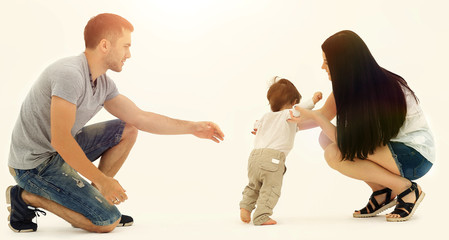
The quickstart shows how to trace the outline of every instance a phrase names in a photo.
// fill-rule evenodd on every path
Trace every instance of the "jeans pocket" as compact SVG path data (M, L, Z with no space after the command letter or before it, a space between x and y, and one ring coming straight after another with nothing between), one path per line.
M27 179L30 174L30 171L32 170L25 170L15 169L14 171L16 172L16 176L14 176L14 178L19 185L20 187L21 185L20 183Z

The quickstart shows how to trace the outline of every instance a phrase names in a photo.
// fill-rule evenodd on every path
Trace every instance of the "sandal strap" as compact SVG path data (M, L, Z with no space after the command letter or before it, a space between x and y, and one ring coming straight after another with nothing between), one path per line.
M418 199L419 197L419 192L417 186L418 185L414 182L411 182L412 184L409 188L404 191L397 196L398 202L401 204L405 204L405 202L401 199L410 193L413 192L415 192L415 199Z
M371 213L375 211L371 205L369 201L368 204L362 209L360 211L361 214L367 214Z
M373 194L371 196L370 200L373 200L373 202L375 205L375 207L376 209L391 202L392 199L391 198L392 190L388 188L386 188L373 192ZM385 199L383 204L379 204L375 198L375 196L381 195L382 194L386 194Z
M367 214L372 213L378 210L378 209L391 202L391 196L392 190L388 188L386 188L373 192L371 196L370 197L368 204L363 209L359 210L361 214ZM375 198L375 196L381 195L382 194L386 194L385 200L384 203L380 204L379 204Z
M399 203L391 214L396 214L400 216L401 217L405 217L409 215L412 211L415 205L414 203Z
M390 195L391 197L391 194L392 190L388 188L385 188L374 192L373 193L371 196L375 196L380 195L386 193Z
M397 196L397 200L398 202L394 210L391 214L396 214L400 216L401 218L406 217L411 214L412 211L415 206L416 202L419 198L419 191L416 183L414 182L410 182L412 183L411 187L410 187L401 193ZM416 199L414 203L408 203L401 199L412 192L416 193L415 194Z

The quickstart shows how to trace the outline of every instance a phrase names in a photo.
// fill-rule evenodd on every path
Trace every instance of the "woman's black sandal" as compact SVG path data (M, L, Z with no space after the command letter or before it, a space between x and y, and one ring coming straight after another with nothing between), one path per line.
M390 222L397 222L406 221L412 217L418 206L424 198L426 193L422 192L419 195L419 190L416 183L412 181L412 186L404 191L400 194L397 196L398 202L396 206L394 211L389 214L396 214L400 216L401 217L395 218L397 217L387 217L386 220ZM402 198L413 192L414 192L416 198L415 203L407 203L402 200Z
M391 199L391 196L392 190L388 188L387 188L373 192L366 207L360 210L356 211L353 215L353 217L358 218L364 218L373 217L389 208L393 207L396 203L396 199ZM380 204L376 201L375 196L381 195L382 194L386 194L384 203Z

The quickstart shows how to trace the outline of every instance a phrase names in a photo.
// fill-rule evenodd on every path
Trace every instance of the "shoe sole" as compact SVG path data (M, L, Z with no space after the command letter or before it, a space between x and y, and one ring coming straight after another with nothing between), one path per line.
M10 194L11 190L13 187L14 186L9 186L6 190L6 203L9 204L11 203L11 198Z
M11 205L10 207L11 202L11 198L10 193L13 186L9 186L6 190L6 194L5 192L6 197L5 197L6 199L7 209L9 213L8 219L7 217L8 222L10 221Z
M396 205L397 201L395 198L393 201L392 201L388 204L380 208L374 212L373 213L365 214L360 214L354 213L353 216L355 218L367 218L374 217L379 214L388 209Z
M120 223L116 226L119 227L127 227L133 225L133 222L128 222L130 223L124 223L122 224Z
M9 186L6 191L6 204L9 205L7 208L9 212L8 221L9 222L10 222L11 212L11 189L15 186ZM9 228L13 231L17 233L24 232L34 232L34 230L33 229L29 229L19 230L13 228L10 223L8 223Z
M426 193L422 192L419 197L417 201L415 202L415 206L413 208L411 212L408 216L401 218L388 218L387 216L386 220L389 222L403 222L409 220L413 215L416 210L424 198Z

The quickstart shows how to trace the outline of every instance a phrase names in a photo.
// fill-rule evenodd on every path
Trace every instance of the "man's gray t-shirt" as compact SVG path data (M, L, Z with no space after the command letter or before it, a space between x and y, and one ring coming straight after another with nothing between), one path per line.
M33 169L55 154L56 152L51 145L50 112L51 100L52 96L57 96L66 100L76 105L76 120L71 131L72 137L103 107L104 102L117 96L119 93L114 83L109 77L104 74L97 78L95 92L90 79L90 73L85 53L81 55L62 59L54 63L45 69L31 89L22 105L19 116L15 125L12 135L8 165L13 168L20 169Z

